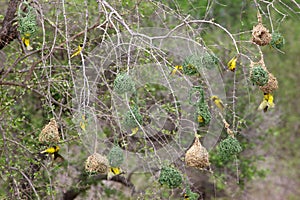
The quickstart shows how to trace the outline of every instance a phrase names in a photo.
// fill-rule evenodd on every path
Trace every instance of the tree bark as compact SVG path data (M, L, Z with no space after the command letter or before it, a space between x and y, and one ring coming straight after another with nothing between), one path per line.
M6 13L6 14L2 23L2 26L0 32L0 50L2 49L17 37L17 25L15 24L16 20L16 12L21 1L22 0L10 0Z

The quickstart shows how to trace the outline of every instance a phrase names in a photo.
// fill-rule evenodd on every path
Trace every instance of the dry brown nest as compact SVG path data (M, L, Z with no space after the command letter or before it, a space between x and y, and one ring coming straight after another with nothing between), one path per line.
M271 93L277 89L278 89L278 82L275 76L271 73L270 73L266 67L264 62L262 58L259 62L251 62L250 65L250 70L254 67L258 65L262 67L268 74L268 80L267 84L263 86L259 86L259 89L264 93Z
M264 46L270 43L272 39L272 35L270 34L268 29L264 27L262 23L262 19L260 13L257 14L258 19L258 23L257 25L253 27L252 34L252 41L258 45L260 46Z
M93 153L95 154L90 155L87 159L85 163L85 170L90 173L97 173L106 174L108 171L109 166L109 162L107 158L106 157L101 155L97 153Z
M58 126L57 123L53 117L48 124L44 127L39 136L39 142L44 143L55 143L59 142L60 138L58 130Z
M259 89L265 93L271 93L275 90L278 89L278 82L276 78L273 74L269 72L269 76L268 83L266 85L262 86L259 87Z
M202 146L198 137L196 137L194 142L193 144L188 150L185 155L185 163L189 166L194 167L201 170L210 168L209 155L205 147Z

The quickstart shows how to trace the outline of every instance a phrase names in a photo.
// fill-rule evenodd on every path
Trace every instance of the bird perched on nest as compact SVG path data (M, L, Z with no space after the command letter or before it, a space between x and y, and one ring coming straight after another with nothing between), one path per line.
M59 163L64 161L65 159L58 153L60 149L59 146L55 145L57 146L54 146L50 147L45 150L39 153L43 154L47 154L51 155L52 159L52 162L56 162Z
M110 167L107 175L107 179L110 180L112 177L124 174L126 173L119 167Z
M22 35L22 42L23 42L25 46L28 51L33 50L32 46L30 44L30 34L29 33L25 33L23 37Z
M264 97L262 102L261 103L258 108L258 110L264 110L262 111L267 112L268 108L274 108L275 106L274 102L274 98L272 94L268 93L264 93Z

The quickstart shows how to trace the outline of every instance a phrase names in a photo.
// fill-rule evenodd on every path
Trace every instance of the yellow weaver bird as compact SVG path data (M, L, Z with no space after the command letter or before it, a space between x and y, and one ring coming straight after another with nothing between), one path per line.
M138 132L139 128L140 127L136 127L131 129L131 134L128 136L133 136L134 135Z
M85 115L82 115L82 121L80 121L80 126L83 131L86 131L87 119L86 121Z
M179 71L183 70L183 67L181 66L175 66L175 68L171 71L170 75L175 75L177 71Z
M29 33L25 33L23 37L22 38L22 42L23 42L25 46L28 51L33 50L33 49L30 44L30 34Z
M217 107L222 111L223 111L225 106L224 105L222 101L218 96L214 95L211 97L211 98Z
M274 102L274 98L272 94L268 93L264 93L264 97L262 102L260 104L258 108L258 110L264 110L262 111L267 112L268 108L274 108L275 106Z
M59 146L54 146L50 147L47 149L39 153L43 154L48 153L48 154L52 154L56 153L60 150Z
M200 123L204 122L204 120L202 116L200 114L198 117L198 122L200 122Z
M71 55L71 59L72 58L76 56L79 55L82 50L83 44L80 44L77 48L75 52Z
M110 167L107 175L107 179L109 179L109 180L113 177L119 175L125 174L125 172L119 167Z
M227 66L230 71L234 72L236 68L237 57L235 56L228 62Z
M184 196L184 200L189 200L189 194L188 196L185 192Z
M65 159L57 152L60 150L59 146L54 146L50 147L47 149L39 153L44 154L50 154L52 158L52 161L55 162L59 163L64 161Z

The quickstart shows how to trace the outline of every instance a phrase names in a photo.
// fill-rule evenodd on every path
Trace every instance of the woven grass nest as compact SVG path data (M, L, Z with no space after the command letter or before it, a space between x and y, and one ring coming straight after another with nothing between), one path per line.
M258 88L262 91L264 92L262 93L272 93L274 90L278 89L278 82L275 76L271 73L269 73L269 79L267 84L263 86L261 86Z
M188 150L185 155L185 161L186 165L191 166L189 167L194 167L201 170L206 169L210 167L209 156L208 152L205 147L202 146L198 137L196 137L194 142L193 144Z
M97 173L106 174L108 171L109 166L109 162L107 158L106 157L101 155L97 153L93 153L95 154L90 155L87 159L85 163L85 170L90 173Z
M272 35L270 34L268 29L264 27L260 22L259 24L253 27L252 34L252 41L255 43L260 46L264 46L270 43L272 39Z
M258 45L260 46L264 46L270 43L272 39L272 35L270 34L268 29L263 26L262 22L262 18L260 13L258 11L257 16L258 20L258 24L257 25L253 27L252 32L252 41Z
M271 93L277 89L278 89L278 82L276 78L273 74L268 71L263 60L262 59L258 62L252 62L250 63L250 67L251 71L257 66L261 66L268 74L268 81L265 85L261 86L259 86L259 89L264 93ZM251 74L250 72L250 76L251 78Z
M39 135L39 142L44 143L55 143L59 142L60 138L58 130L58 126L57 123L53 117L48 124L44 127Z

